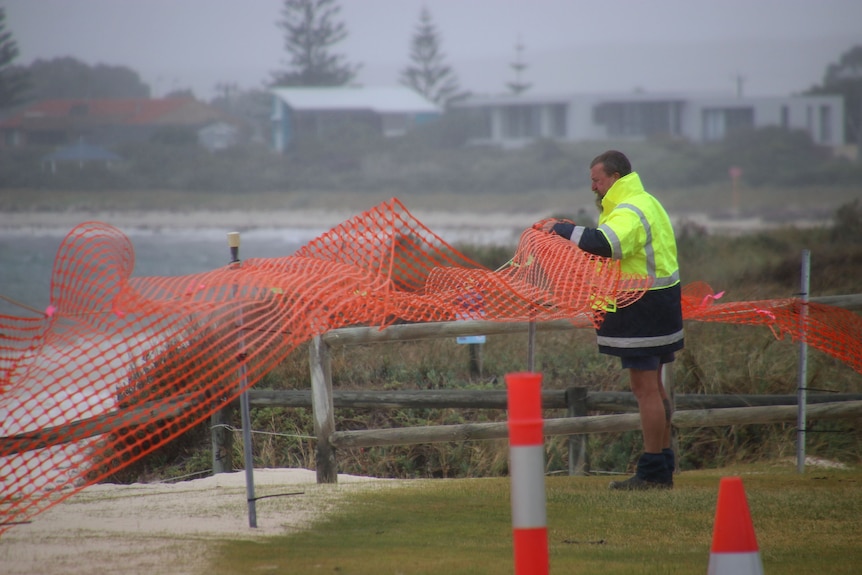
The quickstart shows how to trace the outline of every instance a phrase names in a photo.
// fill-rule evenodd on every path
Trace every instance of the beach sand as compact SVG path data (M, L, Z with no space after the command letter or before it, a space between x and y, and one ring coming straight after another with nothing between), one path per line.
M250 528L244 472L227 473L183 482L122 485L99 484L88 487L33 518L32 522L15 526L0 536L0 572L4 575L92 575L96 573L121 573L125 575L188 574L205 572L211 548L220 540L252 539L294 532L305 528L346 503L346 496L361 490L404 487L417 482L339 475L337 484L316 484L316 472L306 469L255 469L255 497L285 494L277 497L266 497L256 502L257 528Z

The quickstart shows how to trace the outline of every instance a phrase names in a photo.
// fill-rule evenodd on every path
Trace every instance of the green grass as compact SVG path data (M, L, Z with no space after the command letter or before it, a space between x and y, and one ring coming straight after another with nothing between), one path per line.
M862 562L862 471L809 469L797 475L793 463L686 472L679 475L672 492L624 493L608 491L606 477L546 477L550 573L607 574L703 574L707 569L720 476L742 475L765 572L791 575L823 571L833 574L858 573ZM333 573L357 575L410 574L502 574L514 572L508 478L484 478L480 479L418 480L404 488L369 491L351 495L338 513L303 532L261 540L220 543L206 572L211 575L258 573Z

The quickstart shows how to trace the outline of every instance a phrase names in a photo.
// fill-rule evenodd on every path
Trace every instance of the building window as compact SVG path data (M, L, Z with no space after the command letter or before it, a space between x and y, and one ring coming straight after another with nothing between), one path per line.
M831 107L827 105L821 105L819 109L819 138L818 143L827 144L832 142L832 120Z
M491 109L483 109L474 119L477 132L481 138L491 139L493 134L493 115Z
M733 108L725 111L728 131L744 128L754 128L754 112L753 108Z
M539 110L536 106L521 106L507 106L503 108L503 137L509 139L536 138L541 136Z
M551 132L550 136L557 138L565 138L567 135L567 105L563 104L555 104L550 106Z
M753 108L711 108L703 110L702 117L703 141L718 141L722 139L730 132L737 129L750 128L754 127L754 112Z
M681 118L681 108L678 102L669 101L665 102L606 102L597 106L594 112L594 119L596 123L605 126L608 136L615 137L637 137L641 138L658 135L670 135L675 136L680 134Z
M707 109L702 112L702 124L703 140L709 142L722 140L726 132L726 128L723 115L720 110Z

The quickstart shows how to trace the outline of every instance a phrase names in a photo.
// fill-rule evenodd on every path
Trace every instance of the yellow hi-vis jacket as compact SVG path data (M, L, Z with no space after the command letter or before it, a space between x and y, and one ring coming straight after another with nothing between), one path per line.
M675 238L668 215L658 201L645 191L637 174L631 173L616 181L603 198L598 228L592 231L578 225L574 228L571 239L580 247L589 251L596 247L593 235L601 235L608 241L612 259L620 260L622 273L650 277L651 285L642 297L630 305L618 308L613 301L597 302L597 306L607 312L597 330L597 341L600 352L620 356L665 355L684 348L684 335L681 302L681 290Z
M602 211L598 223L598 229L607 239L611 247L613 259L621 260L621 271L625 274L647 275L651 280L651 289L664 289L680 282L675 238L669 217L660 203L645 191L637 173L633 172L616 181L602 200Z

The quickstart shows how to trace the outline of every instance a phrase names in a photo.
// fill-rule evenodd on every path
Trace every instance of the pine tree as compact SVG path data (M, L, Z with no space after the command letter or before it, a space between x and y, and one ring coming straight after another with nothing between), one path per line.
M515 72L515 80L506 84L512 94L518 95L529 89L532 85L521 80L521 75L528 66L520 60L524 49L524 45L519 38L515 48L516 50L516 57L515 62L511 63L510 66Z
M5 9L0 6L0 109L8 108L24 102L29 88L29 80L25 70L12 65L19 53L17 46L11 32L7 31L5 23L6 18Z
M290 56L289 68L285 71L280 71L273 74L273 85L290 86L340 86L349 83L355 76L361 66L347 63L344 56L330 53L330 48L345 39L348 33L345 24L337 19L342 8L334 0L285 0L282 10L282 20L277 24L285 32L285 49Z
M412 63L403 69L400 74L400 82L439 105L444 106L457 99L462 98L465 94L460 91L457 78L451 67L445 63L445 58L440 49L440 36L427 8L423 6L411 43L410 59Z

